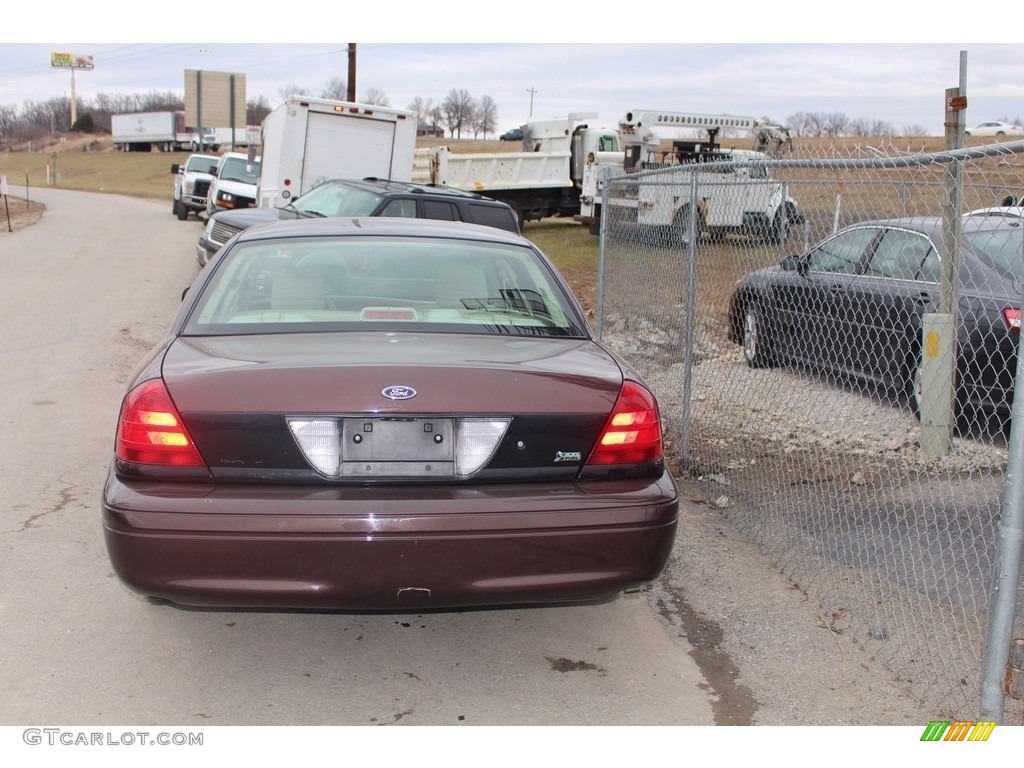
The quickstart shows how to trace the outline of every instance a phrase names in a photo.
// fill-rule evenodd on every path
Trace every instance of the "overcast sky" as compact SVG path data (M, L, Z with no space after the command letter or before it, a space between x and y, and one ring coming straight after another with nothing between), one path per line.
M169 18L159 31L147 26L145 43L132 42L126 30L113 35L105 20L40 24L30 16L7 21L0 30L0 105L70 95L70 73L50 67L51 51L93 56L95 68L75 75L78 97L91 100L99 93L183 92L184 69L244 73L249 97L264 96L275 105L284 86L299 85L317 96L332 77L347 75L346 42L298 42L335 33L357 43L357 90L360 96L370 87L386 93L392 107L406 108L415 96L440 102L451 89L464 89L476 98L488 94L497 104L499 131L521 124L532 116L537 119L563 116L570 112L597 112L599 124L613 126L626 111L644 109L749 115L783 122L796 112L844 113L851 119L885 120L898 129L918 125L934 136L942 133L945 89L959 85L962 50L966 52L968 127L984 120L1024 116L1024 45L1012 42L1014 24L985 32L991 43L931 42L948 38L948 18L929 28L906 11L891 11L885 3L861 0L853 17L829 24L821 4L795 2L763 7L747 19L743 4L732 4L716 24L707 7L647 1L633 17L617 3L597 29L577 28L579 11L531 5L402 3L390 0L382 18L341 8L331 19L318 19L310 11L285 20L259 10L232 15L232 24ZM187 40L200 29L217 33L214 40ZM118 0L102 15L118 19ZM587 17L594 18L599 7L589 2ZM138 2L126 6L138 20ZM469 42L499 37L507 42ZM276 2L266 8L297 8ZM683 24L682 13L696 23Z

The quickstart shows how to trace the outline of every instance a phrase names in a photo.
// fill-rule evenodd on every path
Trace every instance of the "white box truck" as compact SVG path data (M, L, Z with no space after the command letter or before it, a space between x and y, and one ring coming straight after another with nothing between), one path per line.
M163 111L161 112L131 113L111 115L111 132L114 148L121 151L150 151L154 145L161 151L174 151L187 150L197 153L202 146L213 150L217 138L208 128L201 132L197 129L185 126L185 113L181 111Z
M372 177L402 181L411 181L416 139L416 118L413 112L380 106L299 96L289 98L267 115L262 124L261 170L258 207L281 207L326 179Z

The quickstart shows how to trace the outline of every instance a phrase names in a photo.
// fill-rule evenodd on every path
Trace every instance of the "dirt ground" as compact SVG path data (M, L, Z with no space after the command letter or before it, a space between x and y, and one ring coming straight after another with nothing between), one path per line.
M27 202L23 199L6 196L3 199L3 208L0 212L0 231L7 232L13 232L36 223L43 215L46 209L45 205L32 201Z

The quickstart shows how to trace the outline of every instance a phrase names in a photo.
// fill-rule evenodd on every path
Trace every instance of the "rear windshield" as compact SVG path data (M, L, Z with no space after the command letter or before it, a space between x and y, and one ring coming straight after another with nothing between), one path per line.
M1024 228L1016 224L1003 227L971 231L969 227L965 227L964 237L985 264L1003 276L1017 280L1024 276Z
M368 190L343 184L327 182L316 187L294 201L291 207L304 214L316 217L358 217L372 215L383 197Z
M249 333L293 333L298 331L381 330L502 334L587 337L586 325L543 256L529 246L437 238L349 236L296 238L235 244L215 265L216 270L198 297L184 329L184 335L233 335Z

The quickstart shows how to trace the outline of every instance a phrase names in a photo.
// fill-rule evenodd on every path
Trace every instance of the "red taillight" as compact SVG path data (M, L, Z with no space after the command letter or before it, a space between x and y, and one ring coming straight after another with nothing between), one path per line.
M140 385L127 394L122 404L117 433L115 451L117 458L127 462L152 465L177 466L204 466L203 461L187 432L163 382L155 378Z
M628 381L623 384L614 407L595 448L587 464L619 464L640 463L654 461L662 457L663 449L660 419L656 402L652 394L635 382Z
M1022 311L1019 309L1006 308L1002 311L1003 318L1008 330L1012 332L1020 332L1022 320Z

